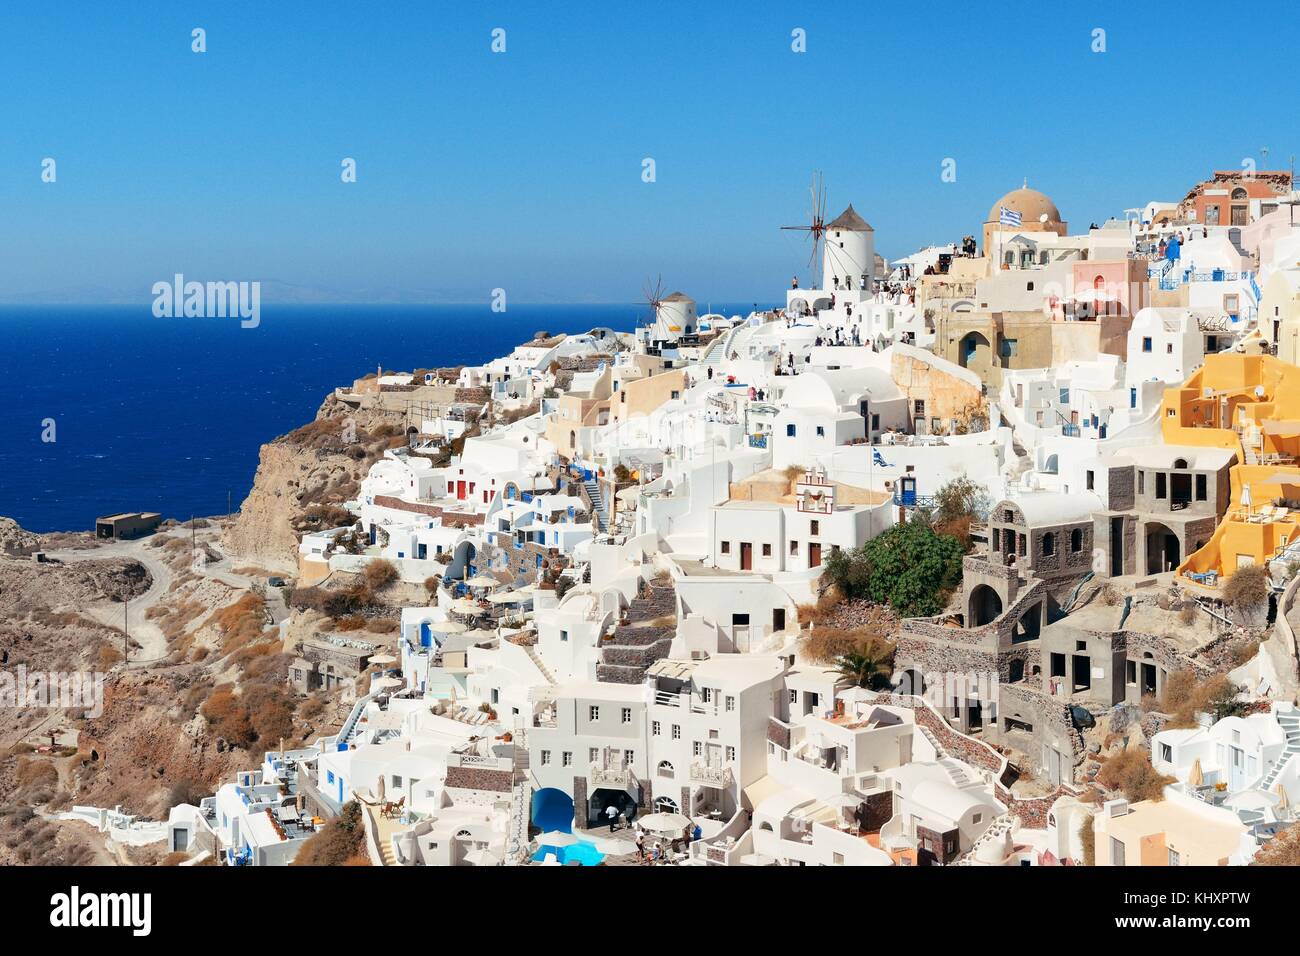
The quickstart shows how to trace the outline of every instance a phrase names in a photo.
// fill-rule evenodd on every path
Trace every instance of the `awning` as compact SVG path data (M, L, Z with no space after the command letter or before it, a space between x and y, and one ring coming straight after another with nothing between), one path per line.
M752 810L759 806L765 799L782 790L782 785L769 775L765 775L742 789L743 802L748 810Z

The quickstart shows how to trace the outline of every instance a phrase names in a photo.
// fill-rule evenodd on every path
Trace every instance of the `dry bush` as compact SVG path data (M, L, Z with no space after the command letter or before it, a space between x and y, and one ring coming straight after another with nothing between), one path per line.
M246 592L235 602L214 612L210 620L218 628L222 638L223 649L231 651L263 636L265 621L265 600L257 594Z
M423 583L424 588L429 595L435 594L440 584L440 579L435 576L428 576Z
M797 618L800 625L820 624L827 620L832 613L844 600L842 592L832 584L820 594L815 604L802 604L797 607Z
M226 684L215 688L200 710L209 723L211 731L214 735L226 739L231 745L247 748L257 738L247 711L232 685Z
M1093 819L1089 816L1080 829L1080 835L1084 866L1095 866L1095 832Z
M824 626L815 628L800 639L800 649L803 656L817 663L831 664L843 656L871 649L883 656L892 658L895 646L880 636L866 629L844 629Z
M1178 613L1178 618L1181 624L1185 626L1190 626L1195 624L1198 617L1196 603L1190 603L1183 606Z
M335 629L344 632L362 630L366 625L366 619L358 615L352 615L339 619L335 624Z
M1158 801L1163 798L1163 787L1175 782L1175 778L1160 774L1155 770L1145 752L1138 750L1125 750L1106 758L1096 779L1108 789L1121 791L1130 802L1138 802L1147 800Z
M1260 565L1247 565L1236 569L1223 585L1222 597L1226 605L1239 609L1253 608L1267 601L1269 593L1269 580L1267 571Z
M365 847L364 827L360 805L354 800L344 805L339 816L329 820L321 830L305 841L291 865L296 866L330 866L353 865L353 860L368 860Z
M1112 607L1119 605L1122 601L1122 597L1119 590L1108 583L1101 586L1098 590L1098 594L1103 604Z
M400 624L397 619L383 618L373 618L366 621L365 626L365 630L370 633L385 634L396 632L399 628Z
M1268 841L1256 855L1252 865L1263 866L1300 866L1300 824L1292 824L1278 832L1272 840Z
M1172 729L1197 727L1196 715L1203 712L1211 715L1216 719L1232 714L1238 709L1233 699L1238 689L1225 674L1215 674L1201 680L1190 668L1170 673L1166 679L1163 693L1159 700L1159 709L1171 717L1165 728Z

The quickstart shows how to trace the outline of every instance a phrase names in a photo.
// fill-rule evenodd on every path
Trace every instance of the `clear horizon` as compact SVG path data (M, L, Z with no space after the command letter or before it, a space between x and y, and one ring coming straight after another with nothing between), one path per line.
M8 122L0 159L1 304L79 305L145 302L153 283L179 272L202 281L255 281L278 288L284 304L476 304L503 288L513 304L636 303L649 277L708 303L777 298L793 273L807 276L807 240L778 227L806 222L812 172L824 173L832 217L850 203L876 228L876 250L891 258L978 231L991 205L1024 180L1051 196L1075 232L1152 200L1176 201L1214 169L1289 167L1296 144L1276 137L1293 125L1280 108L1300 86L1281 57L1252 60L1251 85L1271 95L1244 98L1231 71L1169 66L1151 52L1195 47L1212 5L1187 2L1172 19L1164 9L1114 4L1051 11L1027 5L973 16L968 4L896 10L875 21L847 2L791 13L763 3L738 16L674 1L654 8L619 2L559 19L510 2L479 10L395 2L379 13L303 3L180 5L151 0L123 8L12 8L0 13L0 28L8 39L0 98ZM916 70L918 36L936 68ZM192 52L194 28L204 29L205 53ZM356 161L356 182L341 181L346 159ZM1201 131L1208 116L1218 120L1213 144ZM505 30L505 53L491 51L497 28ZM804 30L806 53L793 51L795 30ZM943 181L944 160L955 162L956 181ZM642 181L646 158L654 159L655 181ZM42 181L45 160L53 160L54 182Z

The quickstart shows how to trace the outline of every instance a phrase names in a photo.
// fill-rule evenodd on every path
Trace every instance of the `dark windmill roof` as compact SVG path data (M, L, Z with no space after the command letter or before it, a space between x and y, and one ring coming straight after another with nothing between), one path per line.
M660 301L665 302L695 302L689 296L677 290Z
M826 228L831 230L864 232L875 231L854 209L851 203L840 216L830 223Z

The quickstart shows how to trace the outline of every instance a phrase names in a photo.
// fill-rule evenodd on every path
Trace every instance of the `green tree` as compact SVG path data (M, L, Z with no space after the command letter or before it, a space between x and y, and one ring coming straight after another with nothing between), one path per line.
M937 533L921 518L896 525L858 549L832 554L825 572L846 597L888 604L900 615L910 617L935 615L941 611L950 592L961 581L963 548L957 538Z
M873 641L865 645L858 650L849 652L836 659L835 666L840 674L853 680L857 686L867 688L879 687L892 672L892 650Z

